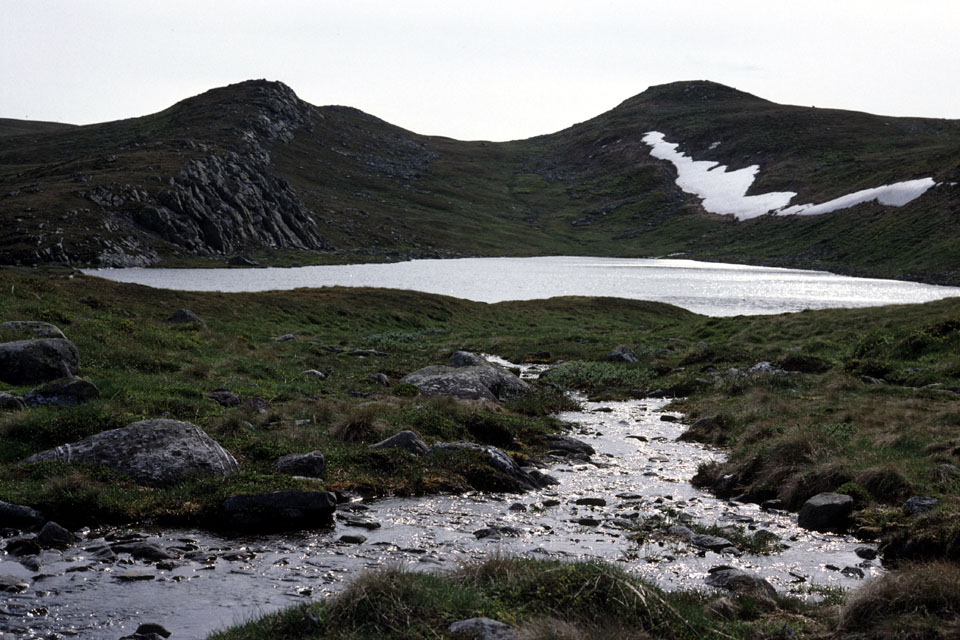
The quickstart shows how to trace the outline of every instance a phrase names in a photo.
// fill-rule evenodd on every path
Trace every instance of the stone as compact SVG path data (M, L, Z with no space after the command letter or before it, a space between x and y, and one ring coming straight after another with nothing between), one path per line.
M525 467L522 467L521 470L528 474L534 481L541 488L553 485L558 485L561 483L556 478L537 469Z
M589 506L602 507L606 506L606 500L602 498L596 497L583 497L585 498L580 498L575 501L575 504L581 506Z
M859 557L866 560L871 560L875 559L878 555L878 551L876 549L869 547L857 547L855 550L855 554Z
M702 548L717 552L720 552L731 547L735 547L732 542L725 538L717 536L705 535L696 535L691 539L691 543L696 546Z
M617 347L606 355L606 360L612 362L636 363L640 361L624 346L622 345Z
M177 556L156 544L142 541L132 541L128 542L119 542L110 545L110 550L116 554L125 553L130 554L134 559L150 561L152 562L177 559Z
M305 491L287 490L260 494L245 494L233 496L224 501L222 508L226 516L226 523L238 528L263 532L303 529L324 528L331 526L337 502L336 497L333 493L322 491Z
M361 357L370 357L374 356L379 357L388 357L388 354L383 352L367 349L354 349L347 354L349 355Z
M395 448L407 451L414 455L424 455L429 452L429 448L418 436L415 432L409 430L405 430L368 447L371 449L378 450Z
M590 456L595 454L595 450L590 444L578 439L558 434L546 434L539 436L539 440L552 450L557 451L563 451L569 453L581 453Z
M8 541L4 550L8 555L17 557L34 556L42 552L43 548L40 545L35 536L30 536L14 538Z
M14 385L33 385L76 375L79 367L79 353L74 344L68 340L44 338L0 343L0 381Z
M491 538L498 539L504 536L513 537L521 535L521 531L515 527L496 525L491 525L491 526L474 531L473 535L478 539Z
M97 387L89 381L82 378L65 378L48 383L39 388L27 393L22 397L25 404L31 407L46 406L76 406L100 398L100 393Z
M207 328L205 322L195 313L187 309L179 309L169 316L166 320L167 323L180 324L196 324L203 328Z
M3 392L0 392L0 411L15 411L23 409L27 406L23 398Z
M766 500L761 503L761 509L765 511L768 510L781 510L784 508L784 504L782 500L778 499L769 499L771 500Z
M447 630L458 640L516 640L518 636L514 628L507 624L484 617L463 620L452 623Z
M785 375L786 372L766 361L762 361L755 364L749 369L747 373L753 375L772 375L776 376Z
M377 384L384 386L389 386L390 382L388 377L382 373L370 374L369 379L370 379Z
M381 528L381 523L363 518L348 514L339 513L336 518L346 526L361 528L368 530L375 530Z
M705 581L710 586L767 601L772 603L776 597L776 591L770 583L760 577L729 566L721 566L710 569Z
M798 517L798 526L808 529L823 532L841 530L847 526L849 516L853 509L854 503L853 498L848 495L826 492L817 495L807 500L801 508Z
M280 457L275 464L275 470L279 473L296 476L301 476L317 478L322 477L325 472L325 460L322 452L318 450L303 454L290 454Z
M67 338L58 327L49 323L37 321L7 321L0 324L0 337L11 335L18 336L25 338L38 338L65 339Z
M667 533L677 537L689 543L692 543L697 534L688 527L681 525L674 525L667 528Z
M155 623L144 623L139 625L133 634L120 639L121 640L151 640L168 638L173 634L162 626Z
M206 397L223 407L231 407L239 405L241 401L240 397L235 393L229 390L220 388L209 392Z
M287 333L273 338L273 341L280 342L292 341L296 339L295 335L291 333Z
M29 583L21 578L10 575L2 575L0 578L0 592L19 593L24 591L29 588Z
M133 423L127 427L105 431L80 441L63 445L34 455L26 460L27 464L44 461L89 462L102 464L115 472L128 476L141 485L163 487L173 485L195 474L222 476L237 472L239 468L236 459L198 427L190 423L167 419L153 419Z
M435 443L430 449L430 453L463 449L475 450L486 453L486 459L488 464L505 475L512 485L508 490L520 491L539 488L543 488L534 477L524 471L514 462L512 458L499 448L488 445L480 445L468 442Z
M259 397L253 397L249 398L241 404L241 408L248 411L259 413L265 413L270 407L270 403L266 399Z
M313 369L309 369L302 372L302 376L303 375L314 378L317 380L323 380L327 377L325 374L317 370Z
M24 529L29 529L41 526L45 521L41 513L31 507L0 501L0 522L5 527L12 527Z
M860 579L864 578L865 574L864 574L863 570L857 567L845 567L841 570L841 574L849 578Z
M472 365L457 367L438 365L430 366L410 373L399 382L413 384L424 397L448 396L460 399L487 400L494 402L501 402L513 397L530 392L529 385L504 368L488 363L484 365Z
M60 549L66 548L73 544L76 540L75 535L65 528L54 522L50 521L45 524L37 535L36 540L41 547L45 549L57 548Z
M368 539L364 536L359 534L348 534L340 536L337 541L341 543L348 544L363 544Z
M902 507L904 512L911 517L915 517L932 510L939 504L939 500L933 497L913 496L906 501Z
M240 255L236 255L231 257L227 260L227 264L231 266L243 266L250 267L259 266L258 262L246 256Z

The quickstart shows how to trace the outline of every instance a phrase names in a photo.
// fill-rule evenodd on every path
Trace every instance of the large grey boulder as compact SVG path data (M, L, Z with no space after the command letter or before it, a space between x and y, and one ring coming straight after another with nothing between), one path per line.
M840 530L846 527L849 516L854 506L853 498L849 495L826 492L817 495L807 500L801 508L798 517L798 525L806 529L823 532Z
M79 352L73 343L64 339L43 338L0 343L0 381L15 385L33 385L65 377L71 377L77 374L79 366Z
M233 496L224 501L222 507L228 524L236 528L264 532L327 527L332 524L337 502L335 494L323 491L301 491L290 490L259 494L246 494Z
M429 452L429 447L419 438L417 434L409 430L405 430L368 447L375 450L396 448L407 451L415 455L423 455Z
M167 419L152 419L133 423L127 427L105 431L80 441L63 445L34 455L27 459L27 463L46 461L87 462L103 464L114 471L128 476L140 484L151 486L168 486L181 481L194 474L202 474L223 476L239 471L237 460L198 427L190 423Z
M275 464L275 468L277 472L294 476L300 476L318 478L323 476L325 471L325 460L321 451L313 451L306 454L290 454L280 457Z
M528 384L503 367L489 363L485 361L481 364L469 364L475 361L475 356L466 352L458 352L450 359L457 362L459 366L434 365L412 372L399 381L415 385L424 397L449 396L460 399L471 399L501 402L512 397L527 393L531 390Z
M10 334L27 339L42 338L66 339L66 337L60 329L54 325L49 323L37 321L7 321L0 324L0 338L3 338Z
M101 397L98 388L90 381L80 378L64 378L46 384L39 388L27 393L22 397L25 404L32 407L52 405L53 406L76 406Z

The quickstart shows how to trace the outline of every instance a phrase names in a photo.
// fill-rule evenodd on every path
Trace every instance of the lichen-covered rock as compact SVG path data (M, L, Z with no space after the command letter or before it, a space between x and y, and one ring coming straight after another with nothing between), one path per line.
M411 373L404 377L400 382L412 384L417 387L421 395L426 397L441 396L448 396L460 399L488 400L494 402L501 402L515 396L530 392L529 385L504 368L494 365L487 364L455 367L440 365L429 366Z
M238 471L238 464L232 456L197 426L190 423L167 419L152 419L133 423L128 427L101 432L83 440L38 453L27 459L27 463L46 461L89 462L102 464L116 472L129 476L138 483L149 486L168 486L181 481L194 474L217 475L223 476Z
M43 338L0 343L0 381L15 385L32 385L76 375L79 367L79 352L73 343L65 339Z

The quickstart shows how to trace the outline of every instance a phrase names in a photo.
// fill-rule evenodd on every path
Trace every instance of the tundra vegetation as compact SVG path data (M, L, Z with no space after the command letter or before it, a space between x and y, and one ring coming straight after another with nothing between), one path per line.
M380 495L408 495L495 487L496 477L474 452L417 457L401 451L370 451L368 445L402 430L414 430L428 444L443 440L476 440L491 433L516 461L543 455L537 436L563 428L550 414L569 405L563 391L577 389L599 398L624 398L658 392L677 397L674 405L692 425L685 436L726 448L727 461L701 468L694 482L721 495L757 500L779 499L792 510L820 491L844 492L855 499L852 532L877 541L893 571L852 593L830 595L818 605L782 598L665 593L609 566L500 558L447 575L414 574L393 569L359 577L340 597L274 614L218 635L223 638L425 638L445 635L451 622L485 616L512 624L527 638L658 637L799 637L950 638L958 633L960 523L960 301L750 317L708 318L663 304L603 298L572 298L487 304L407 291L332 288L246 294L174 292L103 281L65 269L0 269L3 320L38 320L56 324L79 349L80 375L96 384L101 396L79 406L16 408L0 411L0 500L29 505L68 525L142 522L214 526L217 507L227 495L290 488L317 488ZM241 471L215 480L198 476L165 488L147 488L97 465L55 462L21 465L28 455L105 430L160 416L196 423L235 456ZM499 405L418 397L400 378L421 366L442 363L458 349L498 354L512 361L548 361L555 366L529 397ZM277 457L320 449L327 469L319 484L275 472ZM207 396L218 388L265 402L224 407ZM902 506L912 495L937 499L932 509L913 515ZM637 358L635 363L606 361L606 354L621 344ZM166 323L174 311L187 308L205 323ZM0 383L0 391L20 396L34 388Z

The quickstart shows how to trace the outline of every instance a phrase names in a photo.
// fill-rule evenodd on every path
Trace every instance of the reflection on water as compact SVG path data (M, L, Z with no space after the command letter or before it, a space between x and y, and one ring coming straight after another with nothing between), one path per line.
M118 638L145 622L160 623L180 638L195 638L252 616L334 592L351 576L362 570L396 563L416 570L439 570L495 554L527 554L536 557L571 559L602 558L670 589L703 589L707 569L724 563L763 575L781 592L808 594L810 585L854 587L861 582L839 570L856 566L868 576L880 572L878 565L863 562L853 551L860 544L848 537L798 530L794 514L761 511L757 506L718 500L688 484L699 463L719 458L719 453L698 444L675 441L684 426L660 420L666 400L586 403L583 411L560 414L575 425L572 435L589 443L597 450L593 464L556 461L549 470L561 485L520 495L484 494L359 501L341 507L383 526L373 530L352 527L339 520L335 530L299 534L231 540L196 531L155 531L148 540L174 550L181 559L169 565L132 560L122 554L117 562L99 562L94 553L104 540L94 534L67 552L44 551L38 567L31 569L0 555L0 574L26 578L32 586L0 607L0 630L16 633L18 637L47 637L51 632L79 634L83 638ZM778 536L789 548L770 556L731 555L699 550L680 540L663 538L639 545L628 538L632 527L650 517L744 527L747 532L766 530ZM493 526L512 527L517 535L478 539L473 532ZM346 533L366 536L362 545L337 542ZM575 505L578 498L603 498L605 506Z

